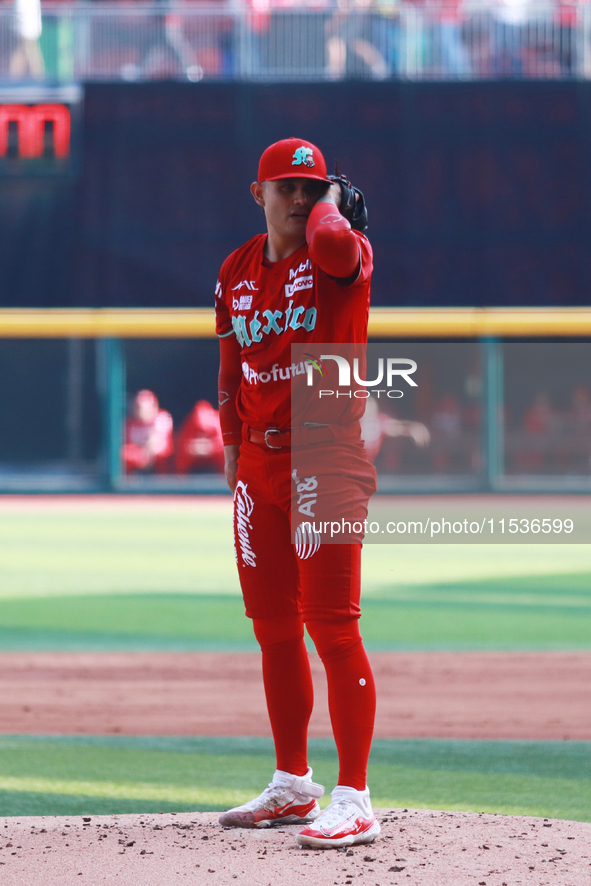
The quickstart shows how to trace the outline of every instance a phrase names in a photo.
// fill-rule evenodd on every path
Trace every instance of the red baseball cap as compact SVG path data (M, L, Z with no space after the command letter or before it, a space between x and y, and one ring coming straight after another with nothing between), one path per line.
M277 142L268 147L263 153L260 159L258 171L258 182L269 181L287 178L306 178L324 181L328 181L325 160L320 150L310 142L292 137Z

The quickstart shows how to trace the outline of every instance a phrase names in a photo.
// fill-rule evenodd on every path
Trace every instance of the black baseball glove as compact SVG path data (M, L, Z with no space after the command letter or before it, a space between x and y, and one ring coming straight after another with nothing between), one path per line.
M364 233L368 226L368 214L363 193L357 188L343 175L339 173L337 164L335 162L335 175L326 175L329 180L340 185L341 193L340 212L350 223L352 228Z

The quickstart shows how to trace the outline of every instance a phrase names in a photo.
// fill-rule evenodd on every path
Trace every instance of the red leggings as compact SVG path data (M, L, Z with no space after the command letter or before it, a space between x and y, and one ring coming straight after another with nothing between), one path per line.
M374 725L376 696L372 671L363 646L357 619L350 618L339 622L308 621L306 626L326 670L331 721L339 758L339 783L363 791L366 786L367 766ZM304 640L303 620L296 618L267 620L253 619L254 631L262 650L264 687L277 755L277 768L298 775L303 775L307 770L307 729L313 705L313 690L309 659Z
M339 784L364 790L375 715L375 684L359 631L361 543L330 544L322 542L312 555L298 557L291 536L290 523L297 482L293 477L306 478L311 472L306 453L262 451L259 447L244 441L240 450L234 521L236 556L247 615L253 619L254 630L262 651L264 687L277 756L277 768L301 776L307 771L307 731L313 704L313 688L308 655L304 640L304 624L312 639L327 673L330 716L339 757ZM335 499L350 507L356 521L367 517L367 500L373 487L373 467L368 465L364 475L363 460L356 448L334 446L322 463L330 466L328 472L315 475L319 509ZM354 473L349 469L353 459L357 467Z

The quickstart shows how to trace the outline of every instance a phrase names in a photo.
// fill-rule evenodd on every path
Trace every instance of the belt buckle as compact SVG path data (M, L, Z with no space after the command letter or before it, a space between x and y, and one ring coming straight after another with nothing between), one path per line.
M268 437L270 434L281 435L281 430L277 428L269 428L264 433L264 441L267 447L276 450L284 448L281 446L275 446L270 443Z

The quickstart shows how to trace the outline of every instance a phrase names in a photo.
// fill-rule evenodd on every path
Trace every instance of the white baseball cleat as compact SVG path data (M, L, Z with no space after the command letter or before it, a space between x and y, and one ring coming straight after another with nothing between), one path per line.
M315 848L336 848L361 843L370 843L380 834L381 828L372 810L368 787L363 792L344 786L337 786L332 793L332 802L313 823L298 834L296 838L298 845Z
M305 776L296 776L280 770L276 771L270 784L258 797L238 807L231 809L220 816L219 823L225 827L263 828L278 824L303 824L314 821L321 813L317 799L324 794L324 787L311 781L313 769L309 768Z

